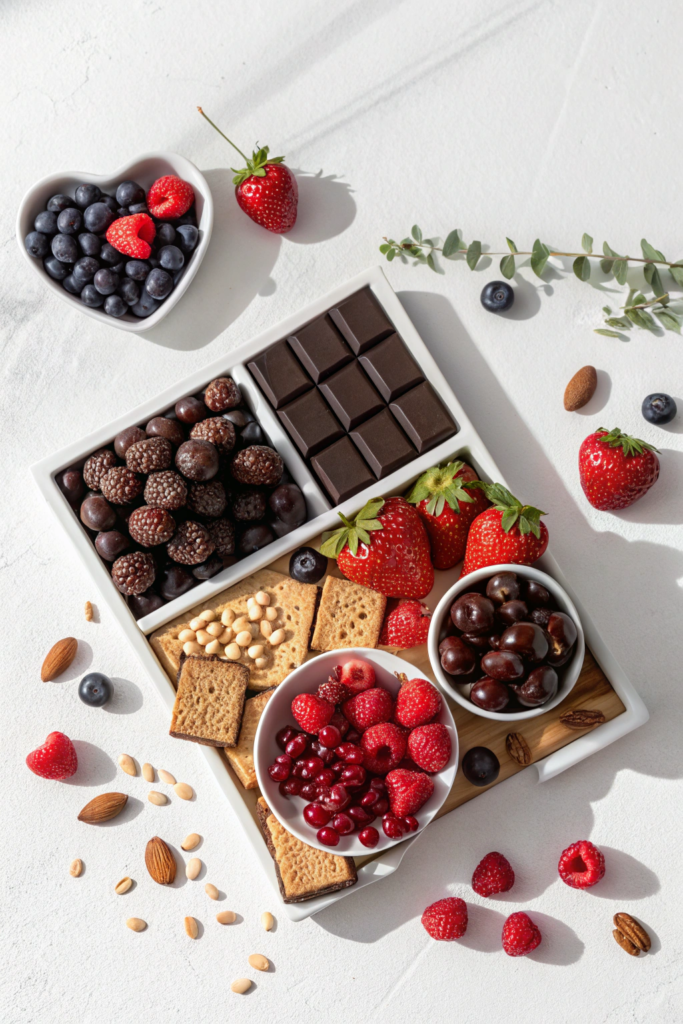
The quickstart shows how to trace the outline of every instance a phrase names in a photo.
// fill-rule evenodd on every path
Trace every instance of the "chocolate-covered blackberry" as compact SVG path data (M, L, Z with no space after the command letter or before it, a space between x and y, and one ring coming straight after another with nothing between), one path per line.
M152 590L148 590L141 594L137 595L131 595L127 602L130 609L136 619L139 619L163 606L164 602L163 598Z
M207 527L211 538L215 546L215 551L220 557L225 558L233 554L235 549L235 532L234 527L231 521L225 518L221 518L207 524Z
M267 505L265 496L260 490L254 489L247 489L247 490L235 493L232 498L231 505L231 510L234 518L240 521L256 521L262 519L265 514Z
M283 460L278 453L268 446L254 445L239 452L231 462L231 471L236 480L241 483L256 486L274 486L278 484L282 476L284 468Z
M219 466L219 456L217 448L209 441L198 439L191 439L186 441L178 448L175 458L175 464L178 470L189 480L205 482L211 479L217 474Z
M143 506L135 510L130 517L128 524L129 533L133 540L145 547L149 547L165 543L170 540L175 531L175 521L168 511L162 508L157 508L149 506Z
M102 449L89 457L86 461L83 468L83 478L87 486L92 490L100 490L101 481L104 475L112 468L116 465L117 461L115 454L109 449Z
M103 496L96 494L91 494L85 498L80 508L80 518L84 525L89 529L98 531L109 530L116 524L116 512Z
M207 387L204 396L204 401L208 408L215 412L221 412L225 410L232 409L239 405L242 399L239 387L235 383L230 377L221 377L212 381Z
M223 485L218 481L213 481L206 483L194 482L190 484L188 492L187 507L194 513L213 518L220 517L226 509L227 499Z
M145 474L166 469L172 464L172 448L169 441L161 437L151 437L137 442L130 446L126 453L126 463L129 469Z
M108 530L98 533L95 542L95 546L100 557L107 561L112 562L122 554L129 549L131 545L129 537L117 530Z
M164 416L157 416L148 422L145 429L148 436L153 436L164 437L176 447L183 443L185 439L185 433L180 423L177 419L170 419Z
M159 573L158 584L159 592L166 601L171 601L182 595L197 585L197 581L193 576L190 571L176 564L169 564Z
M228 420L221 416L217 416L200 421L193 426L190 432L190 438L199 439L211 442L220 451L227 454L235 447L236 432L234 425Z
M173 510L177 509L185 505L187 500L187 485L180 475L172 470L165 470L150 474L147 479L144 490L144 499L147 505Z
M134 595L143 593L153 584L155 577L155 571L154 560L151 554L146 552L134 552L120 556L112 565L112 578L119 591L125 595Z
M137 426L132 426L124 429L117 434L114 440L114 446L116 453L120 458L124 458L129 447L133 444L146 438L146 434L144 430Z
M186 521L179 526L173 538L167 545L167 552L173 561L186 565L195 565L205 561L213 552L216 545L211 537L207 528L201 524L193 521Z
M209 579L218 574L223 568L223 559L215 553L204 562L193 567L192 574L197 580L204 580Z
M132 503L142 491L143 483L140 477L126 466L115 466L102 477L101 488L103 496L109 501L116 505L127 505Z

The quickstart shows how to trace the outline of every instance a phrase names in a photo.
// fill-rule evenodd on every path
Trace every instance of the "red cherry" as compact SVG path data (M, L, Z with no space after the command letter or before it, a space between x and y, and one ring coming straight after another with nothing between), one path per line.
M306 749L308 742L307 736L302 733L298 733L294 737L290 739L285 748L286 753L293 758L297 758L303 755Z
M276 735L276 741L279 747L284 751L286 748L287 744L296 734L296 730L290 725L279 730Z
M346 733L345 740L350 743L357 744L361 741L361 735L358 731L354 729L351 729Z
M311 801L316 800L318 796L318 788L314 782L309 782L301 785L300 795L305 799Z
M308 824L315 828L320 828L328 824L332 815L320 803L310 803L304 807L303 812L304 818Z
M319 757L315 756L304 760L300 777L306 779L313 779L324 769L324 763Z
M363 806L353 805L348 808L348 814L358 826L362 827L369 824L374 820L375 816L373 813L369 813Z
M350 788L355 788L363 785L366 779L366 771L361 765L355 764L351 764L344 768L339 778L340 782Z
M367 808L371 808L380 800L380 796L377 790L370 788L362 797L360 803L361 806Z
M326 747L321 743L316 740L311 743L311 748L312 754L320 757L326 765L330 764L335 758L334 749Z
M278 755L275 759L275 763L285 764L290 770L293 762L291 756L285 753Z
M317 833L317 838L319 842L326 846L335 847L339 844L340 837L339 833L334 828L328 827L321 827Z
M354 831L355 825L353 820L345 813L342 812L335 815L331 822L332 827L341 835L345 835Z
M334 753L343 761L347 764L363 764L364 754L362 749L353 743L347 741L337 746Z
M370 826L363 829L358 836L359 841L366 847L371 849L375 847L379 840L379 832L375 827Z
M305 764L305 760L303 759L295 760L292 766L292 773L295 777L300 778L304 778Z
M279 788L281 793L286 796L297 796L301 793L302 787L301 780L291 777L284 782L281 782Z
M323 805L333 813L336 813L345 810L351 802L351 796L346 787L337 783L330 788L329 794Z
M327 725L320 730L318 734L319 741L326 747L333 748L339 745L341 741L341 732L335 725Z
M375 790L379 793L384 794L386 793L386 785L384 779L374 776L370 781L370 785L371 789Z
M414 832L418 830L419 826L418 820L414 816L410 815L404 817L399 820L404 827L404 831Z
M373 807L372 809L377 816L383 816L388 811L389 805L388 801L385 797L381 797Z
M334 772L336 777L338 777L346 766L344 761L339 760L334 762L330 765L330 769Z
M325 768L316 775L314 781L316 785L330 787L336 780L337 776L331 769Z
M276 782L284 782L289 778L290 772L290 768L286 765L278 763L274 763L269 766L268 771L269 776Z
M395 815L389 813L384 815L382 822L383 829L388 838L396 840L401 838L403 834L403 830L399 821Z

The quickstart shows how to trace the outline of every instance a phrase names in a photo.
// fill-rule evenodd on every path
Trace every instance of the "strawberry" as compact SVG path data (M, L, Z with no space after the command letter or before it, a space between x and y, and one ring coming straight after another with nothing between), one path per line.
M481 488L492 503L492 507L479 514L470 527L461 577L483 566L509 563L529 565L542 556L548 546L548 530L539 518L545 513L531 506L523 505L501 484L489 484L477 481L470 486Z
M48 736L44 744L27 755L26 764L33 773L44 778L61 780L66 779L74 775L78 766L77 754L72 742L63 732L53 731Z
M390 721L394 712L394 702L389 692L379 686L357 693L343 704L342 711L346 718L357 731L361 733L370 727L381 723Z
M327 701L309 693L301 693L294 698L291 705L291 712L298 725L306 732L316 735L320 729L329 724L335 710L334 706Z
M256 223L274 233L286 233L294 227L297 215L298 189L296 178L284 163L284 157L269 157L269 147L265 146L254 150L250 159L215 125L199 107L199 111L212 126L244 159L246 167L239 170L231 168L235 173L233 180L238 205Z
M429 682L422 678L417 678L403 683L397 695L394 718L396 722L407 728L412 729L427 723L441 711L441 697L437 689Z
M455 897L448 897L437 901L426 908L421 917L421 923L432 939L450 941L460 938L466 932L468 921L467 905L463 899Z
M430 557L428 537L417 511L401 497L391 497L387 499L371 499L352 522L339 512L343 526L335 531L323 534L322 554L335 558L342 573L350 580L391 597L423 598L431 591L434 581L434 572Z
M423 603L413 599L409 599L397 601L393 598L383 623L378 644L384 646L405 650L426 643L431 621L432 611Z
M434 784L431 778L421 771L412 771L398 768L389 772L386 778L386 784L391 810L398 818L414 814L432 795L434 788Z
M425 472L416 482L407 498L408 502L415 505L428 533L433 564L436 569L444 570L451 568L463 559L470 525L477 515L489 506L489 501L481 490L466 490L468 483L478 479L475 471L468 465L459 460L442 467L434 467Z
M188 211L194 202L194 191L189 183L174 175L166 175L156 180L148 191L147 198L147 203L151 214L158 219L171 219L180 217Z
M646 442L622 433L617 427L610 431L600 428L582 442L579 452L579 469L582 488L590 504L598 510L618 510L628 507L644 495L658 479L660 467L655 448Z
M451 754L451 741L447 728L438 722L420 726L412 730L408 738L407 749L408 755L420 769L429 772L437 772L442 770L449 761Z
M140 213L119 218L111 224L106 233L106 239L116 250L135 259L145 260L151 255L151 244L154 240L156 233L154 223L148 214Z

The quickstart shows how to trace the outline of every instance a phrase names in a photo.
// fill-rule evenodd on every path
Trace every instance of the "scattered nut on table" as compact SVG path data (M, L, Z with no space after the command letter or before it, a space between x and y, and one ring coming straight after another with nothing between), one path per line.
M129 891L133 883L131 877L125 876L115 885L115 892L120 895L124 894Z
M158 771L159 780L167 784L175 785L176 781L175 777L169 772L160 768Z
M89 622L93 620L93 607L91 601L86 601L84 610L85 614L85 619Z
M238 994L244 994L249 990L252 984L251 980L247 978L240 978L231 983L231 991Z
M174 791L178 797L184 800L190 800L194 793L192 787L186 783L179 782L174 785Z
M274 920L273 915L269 912L263 912L261 916L261 921L263 926L266 931L271 931L274 925Z
M260 971L267 971L270 965L268 958L261 954L253 954L249 956L248 961L249 965L253 968Z
M186 836L181 845L181 849L188 851L195 849L199 844L201 840L201 836L196 833L191 833Z
M150 791L148 794L148 801L153 804L157 806L162 806L166 804L168 799L166 795L160 792L156 791Z
M198 934L198 925L196 920L192 917L189 916L184 918L184 925L186 933L191 939L196 939Z
M234 923L236 919L236 916L235 912L229 910L225 910L220 912L216 915L216 920L221 924L225 925Z
M186 877L190 880L195 880L201 871L202 867L202 862L200 858L194 857L188 861L186 868Z
M70 866L69 872L72 877L78 877L81 875L83 868L83 864L82 859L78 858L73 860Z
M205 888L205 892L210 899L215 900L219 900L219 891L216 886L211 883L206 883Z
M137 776L137 768L134 760L129 754L120 754L118 760L118 764L125 773L131 776Z
M142 767L142 775L145 781L150 782L150 783L154 781L154 770L153 766L149 763L144 763Z
M136 932L141 932L145 930L147 926L146 922L139 918L134 917L127 919L126 924L128 928Z

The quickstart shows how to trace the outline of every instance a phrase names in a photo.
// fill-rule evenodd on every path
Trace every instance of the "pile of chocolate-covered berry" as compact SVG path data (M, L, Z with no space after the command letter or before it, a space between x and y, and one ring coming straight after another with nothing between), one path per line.
M57 483L92 538L100 558L111 566L112 579L138 619L188 591L201 581L213 577L225 567L263 547L307 521L306 503L300 488L288 478L281 456L269 446L258 422L243 403L239 388L230 377L213 379L202 394L180 399L172 410L150 420L144 427L134 425L121 431L109 446L95 452L81 464L70 467L57 476Z
M96 184L84 183L76 188L74 198L60 193L50 198L45 209L35 216L34 229L25 238L26 249L31 257L42 260L46 273L87 306L102 309L108 315L117 318L129 313L138 318L149 317L171 293L177 284L199 240L194 192L190 184L172 174L156 180L147 193L136 181L124 180L117 187L114 196L105 194Z

